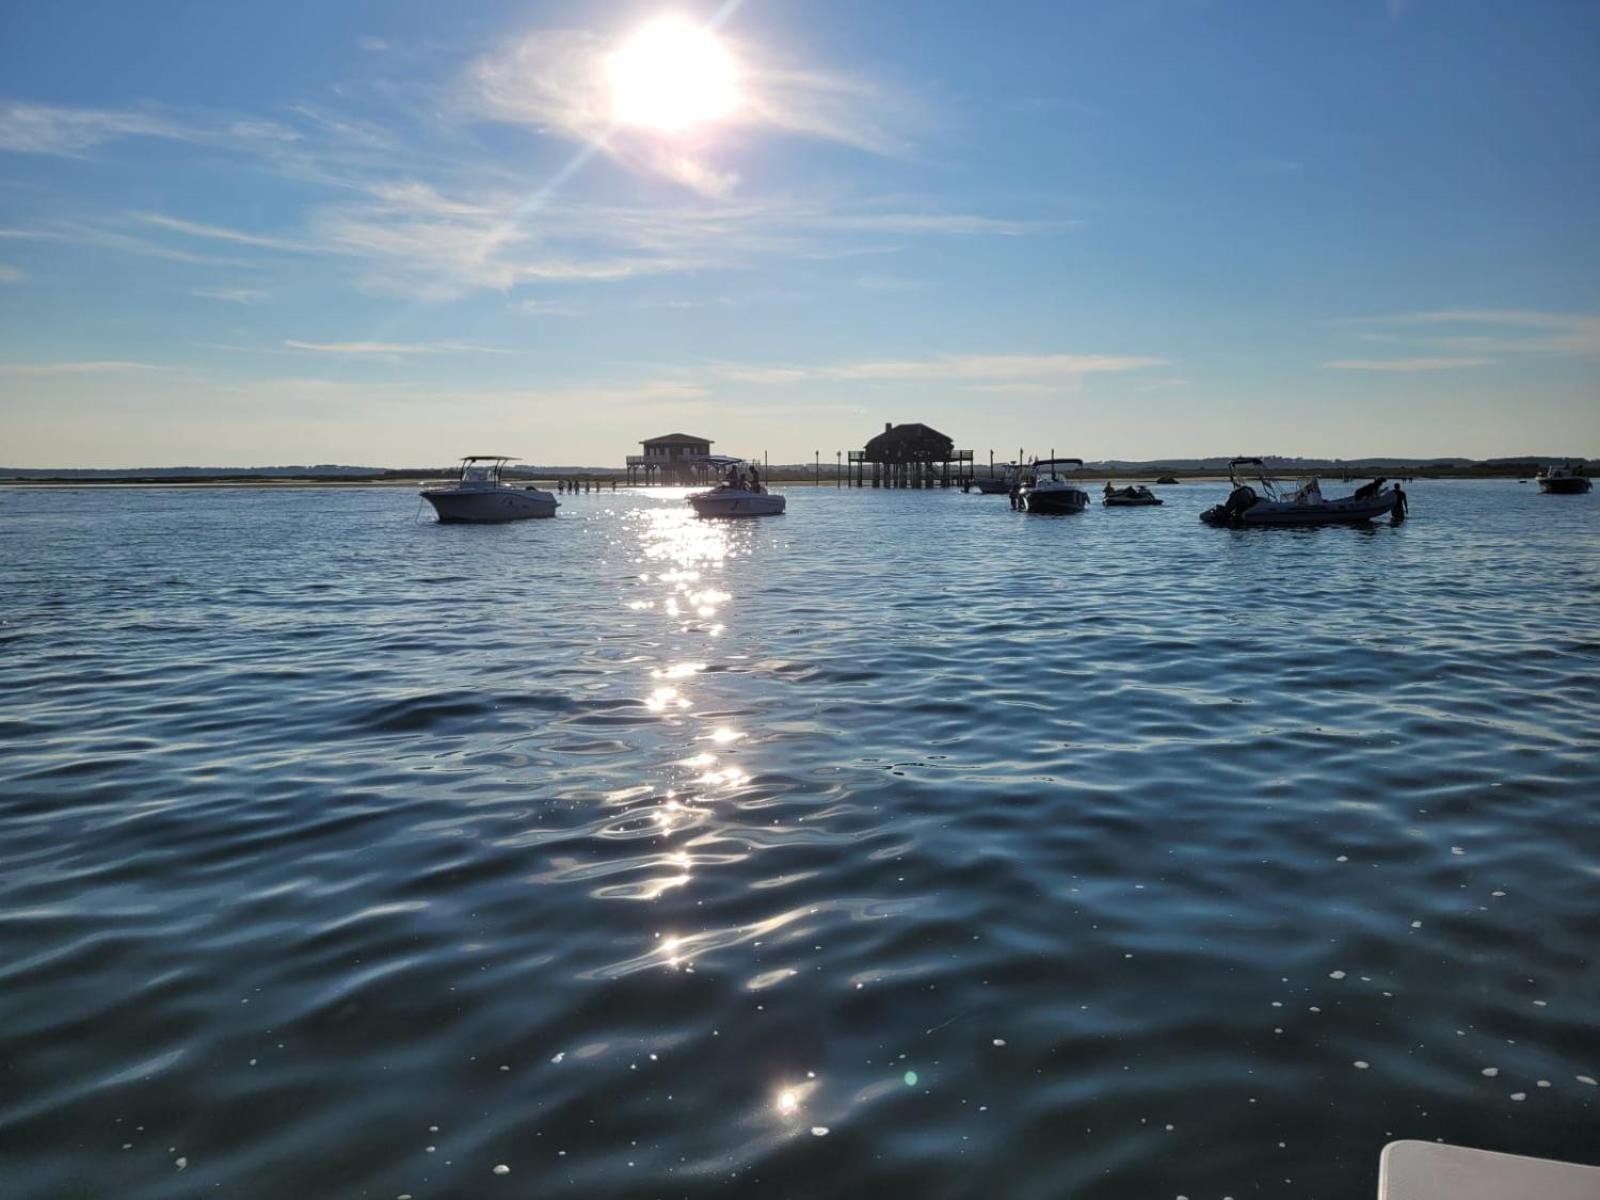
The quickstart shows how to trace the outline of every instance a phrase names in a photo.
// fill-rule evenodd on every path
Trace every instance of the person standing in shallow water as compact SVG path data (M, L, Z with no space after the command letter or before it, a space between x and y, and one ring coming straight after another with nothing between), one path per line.
M1398 524L1405 520L1408 514L1408 498L1398 482L1394 486L1394 500L1391 512L1391 524Z

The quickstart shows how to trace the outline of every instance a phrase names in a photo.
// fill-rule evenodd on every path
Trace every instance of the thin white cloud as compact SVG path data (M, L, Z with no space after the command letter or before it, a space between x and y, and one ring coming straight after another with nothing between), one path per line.
M474 63L463 105L422 108L387 94L388 124L300 104L265 116L199 111L94 109L18 103L0 110L0 146L74 155L119 137L168 137L243 159L277 176L330 186L329 198L303 212L299 223L262 230L243 223L147 211L83 220L47 219L0 235L77 244L199 266L257 267L252 259L203 252L202 241L245 251L330 257L364 291L440 302L483 290L509 291L526 284L599 284L697 272L749 270L778 259L817 260L896 251L902 238L1027 236L1067 228L1071 223L958 211L905 198L875 202L818 195L763 195L737 203L727 199L735 178L706 148L737 152L744 132L790 132L883 153L897 153L902 143L871 123L906 109L900 98L871 84L774 62L752 46L729 43L740 63L746 106L707 140L612 129L609 87L598 73L613 44L594 33L544 32L516 39ZM462 111L593 145L632 168L680 180L691 194L670 205L569 203L549 180L535 181L501 156L490 161L463 149L463 139L431 136ZM861 286L886 285L892 274L868 275ZM244 296L212 295L213 299L244 304Z
M0 104L0 149L13 152L76 157L104 142L125 137L140 136L187 140L193 137L193 131L157 113L134 110L105 110L20 102Z
M91 360L87 361L67 361L36 363L0 363L0 375L13 376L46 376L120 373L164 370L160 365L133 361L111 360Z
M324 252L366 261L363 282L373 290L447 299L477 289L507 290L524 283L597 283L687 272L748 269L775 258L840 257L853 237L1021 236L1061 228L1061 223L988 217L981 214L868 206L810 198L772 197L741 203L710 201L664 206L549 203L530 213L519 194L504 192L447 195L428 184L411 181L376 184L365 199L329 205L312 214L308 236Z
M1360 335L1370 339L1399 340L1402 334L1409 332L1414 340L1430 346L1478 353L1544 353L1584 356L1600 354L1600 314L1551 312L1521 309L1444 309L1353 319L1352 324L1382 327L1384 332Z
M506 354L514 351L467 342L454 341L415 343L400 343L368 341L325 343L286 339L283 345L294 350L344 355L422 355L460 353Z
M584 316L586 311L582 306L546 300L528 299L519 302L512 306L513 311L530 317L548 316L553 317L574 318Z
M39 228L0 228L0 240L44 241L108 249L187 264L213 266L252 267L252 261L232 257L200 254L173 247L112 229L78 222L63 222Z
M20 282L26 278L25 272L8 264L0 264L0 283L15 283Z
M207 287L192 289L192 294L198 297L236 304L251 304L263 302L270 298L270 293L263 289L240 287Z
M1328 361L1321 364L1326 369L1379 372L1408 373L1457 370L1495 365L1499 360L1482 357L1414 357L1393 359L1357 359Z
M879 155L898 155L910 151L909 143L865 115L868 110L879 112L903 108L904 102L867 82L814 70L788 69L764 62L752 48L744 51L754 67L748 85L751 123L765 123L787 132L834 142Z
M1026 221L997 218L974 214L906 211L870 213L843 211L819 211L810 213L797 212L785 218L796 225L838 232L857 232L905 236L930 235L981 235L1012 236L1061 230L1082 225L1077 221Z
M139 213L134 216L144 223L191 237L223 241L254 247L300 253L315 253L316 247L295 240L184 220L156 213Z
M1074 390L1077 384L1077 380L1070 380L1065 383L1019 382L975 383L968 385L968 390L997 395L1034 396L1053 395L1065 390Z
M228 124L227 131L230 136L246 141L257 141L281 143L295 143L303 140L303 135L298 131L278 122L258 119L239 119Z
M722 378L739 383L783 384L807 381L865 381L896 382L947 381L987 390L1021 384L1037 388L1070 386L1087 375L1141 370L1168 365L1163 357L1092 354L975 354L938 356L924 359L868 360L822 365L775 365L719 364L715 372Z

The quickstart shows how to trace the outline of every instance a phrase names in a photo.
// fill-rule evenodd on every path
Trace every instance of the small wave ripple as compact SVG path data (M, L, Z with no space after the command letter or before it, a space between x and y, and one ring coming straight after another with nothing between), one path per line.
M37 491L8 495L0 548L9 601L0 623L0 1194L10 1197L544 1196L1346 1196L1370 1193L1383 1142L1409 1136L1592 1161L1600 1075L1600 833L1597 829L1600 506L1492 483L1415 485L1411 522L1362 530L1214 531L1195 522L1216 487L1169 488L1167 508L1031 520L980 496L796 489L782 521L695 523L670 493L573 496L556 521L486 529L413 523L406 495L386 489Z

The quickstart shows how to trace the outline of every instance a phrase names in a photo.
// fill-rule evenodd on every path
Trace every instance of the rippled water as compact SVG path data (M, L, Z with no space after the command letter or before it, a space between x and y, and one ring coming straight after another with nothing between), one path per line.
M1195 521L1220 486L1169 487L1165 509L1018 517L1001 497L792 489L786 518L696 523L672 494L566 496L559 520L480 529L416 521L411 494L389 489L11 491L0 496L0 948L0 1194L10 1197L1300 1196L1370 1195L1383 1142L1413 1136L1596 1162L1600 1143L1600 746L1600 497L1547 497L1513 483L1415 485L1411 522L1362 530L1218 531Z

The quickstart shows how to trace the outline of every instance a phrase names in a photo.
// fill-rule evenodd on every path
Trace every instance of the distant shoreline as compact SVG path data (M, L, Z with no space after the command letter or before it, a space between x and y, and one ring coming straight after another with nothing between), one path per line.
M243 488L282 489L372 487L405 488L446 479L446 471L425 474L373 475L316 475L294 476L233 474L168 476L135 474L79 477L0 478L0 489L155 488ZM1410 480L1532 479L1538 464L1483 464L1462 466L1390 467L1387 478ZM1141 471L1116 472L1089 468L1077 476L1086 482L1117 481L1156 484L1158 476L1176 479L1179 483L1226 482L1226 471L1148 468ZM659 488L627 483L624 473L575 470L558 474L507 474L508 480L554 487L560 482L588 482L594 490L611 491L651 491ZM1275 467L1268 475L1283 479L1315 477L1332 481L1373 479L1380 472L1309 467ZM840 486L838 476L824 468L819 479L813 471L773 467L766 477L773 484L829 487ZM990 478L986 467L979 466L977 478Z

